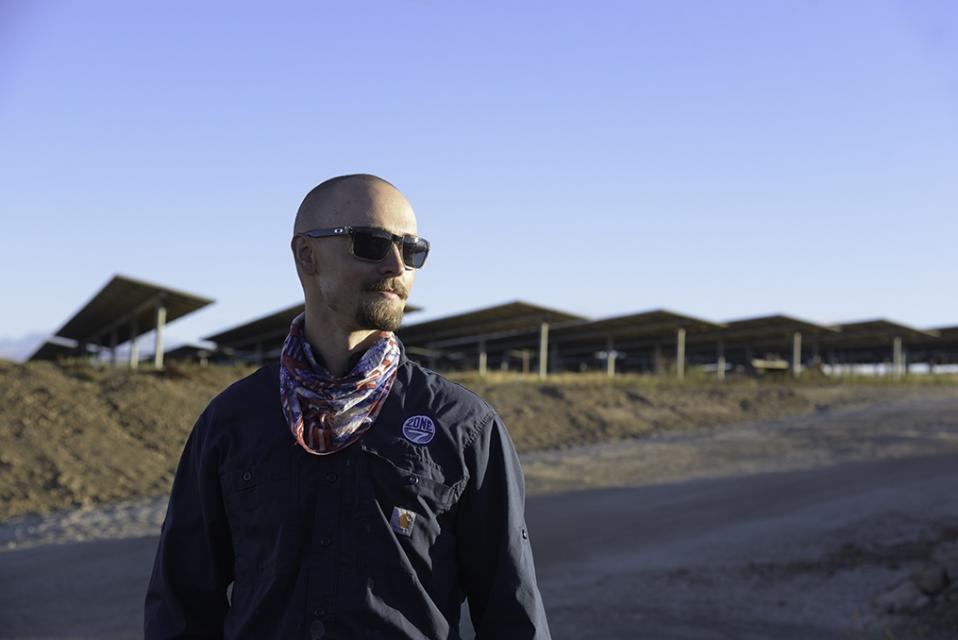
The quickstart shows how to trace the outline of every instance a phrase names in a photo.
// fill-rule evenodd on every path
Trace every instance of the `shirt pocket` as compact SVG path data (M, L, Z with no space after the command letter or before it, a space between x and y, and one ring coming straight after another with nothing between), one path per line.
M295 480L294 468L289 465L261 462L224 469L221 473L221 480L224 490L224 504L234 542L238 574L251 573L258 575L267 572L293 569L297 563L301 540L302 512L297 507L300 501L298 484Z
M448 485L443 470L402 451L376 448L361 441L362 461L366 473L359 473L359 495L363 497L360 513L364 543L362 548L368 559L370 574L399 572L413 574L425 582L438 563L454 562L455 544L454 515L456 503L462 492L464 481Z

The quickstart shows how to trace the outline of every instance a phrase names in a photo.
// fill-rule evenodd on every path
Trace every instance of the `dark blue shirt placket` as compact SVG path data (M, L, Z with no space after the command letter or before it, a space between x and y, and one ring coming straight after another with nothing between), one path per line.
M337 606L344 558L346 558L349 532L343 512L348 509L351 498L347 478L349 474L348 455L343 451L325 456L310 456L306 461L307 471L304 475L310 486L312 513L307 516L312 518L310 538L305 541L306 555L308 559L309 583L307 601L306 637L312 640L327 640L334 637L337 615L341 613Z

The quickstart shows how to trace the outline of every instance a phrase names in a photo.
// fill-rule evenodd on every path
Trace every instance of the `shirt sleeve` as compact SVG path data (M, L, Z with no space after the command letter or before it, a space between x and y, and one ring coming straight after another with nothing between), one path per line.
M547 640L551 638L540 593L536 581L533 558L524 515L525 488L523 475L517 454L505 427L497 415L493 415L483 424L466 450L466 463L470 476L459 502L458 517L459 560L463 583L477 640Z
M144 627L146 640L174 638L222 638L225 614L228 610L227 586L233 580L233 547L222 499L217 465L203 445L207 430L207 413L203 413L193 428L177 468L146 597Z

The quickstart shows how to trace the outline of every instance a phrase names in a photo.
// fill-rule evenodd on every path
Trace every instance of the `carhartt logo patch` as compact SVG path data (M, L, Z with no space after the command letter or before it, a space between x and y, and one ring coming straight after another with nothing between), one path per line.
M406 536L410 536L416 517L416 513L406 509L394 507L390 521L391 526L396 532Z
M435 434L435 425L430 417L423 415L419 415L408 418L403 424L402 429L404 437L413 444L422 445L428 444L433 438Z

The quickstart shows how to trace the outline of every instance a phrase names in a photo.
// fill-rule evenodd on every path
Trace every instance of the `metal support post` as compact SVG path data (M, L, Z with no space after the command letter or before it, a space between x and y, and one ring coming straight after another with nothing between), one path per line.
M166 319L166 308L164 303L160 302L156 307L155 338L154 365L156 369L163 369L163 336Z
M548 341L549 327L548 323L542 322L540 328L539 364L539 370L538 375L540 379L546 378L548 371Z
M487 356L485 339L480 337L478 345L479 354L478 355L478 373L480 377L485 377L487 373Z
M724 342L720 339L717 344L717 376L718 380L724 380L725 376L726 362L724 348Z
M893 338L893 370L895 378L899 378L902 376L903 362L903 350L902 339L899 335Z
M138 325L136 317L132 316L130 321L131 331L130 351L129 358L129 365L130 369L137 369L139 360L138 355L138 344L137 340L138 334Z
M607 368L606 372L608 377L611 378L615 376L615 371L616 365L615 360L617 355L615 351L613 338L609 335L606 342L607 364Z
M676 366L676 372L678 380L683 380L685 376L685 344L686 332L685 328L679 328L677 331Z
M801 358L802 350L802 337L801 332L794 332L793 337L792 369L793 377L799 377L802 371L802 362Z

